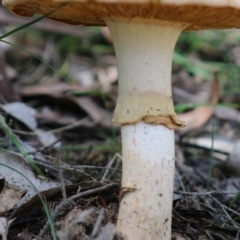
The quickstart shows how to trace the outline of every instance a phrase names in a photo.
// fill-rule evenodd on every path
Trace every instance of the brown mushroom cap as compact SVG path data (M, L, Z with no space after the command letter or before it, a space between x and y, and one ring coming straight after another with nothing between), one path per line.
M58 9L48 17L55 20L75 25L81 24L91 26L104 26L105 24L102 18L130 19L139 19L143 18L147 19L158 20L176 21L180 22L189 23L188 30L207 29L215 28L213 29L240 27L240 0L157 0L74 0L76 1L68 0L3 0L3 5L15 14L27 17L33 16L35 13L44 15L56 9Z

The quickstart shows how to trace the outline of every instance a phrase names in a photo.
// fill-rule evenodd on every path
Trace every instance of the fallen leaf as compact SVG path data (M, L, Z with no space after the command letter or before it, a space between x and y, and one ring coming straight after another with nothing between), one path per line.
M113 125L111 118L107 112L103 109L98 106L90 97L82 97L78 98L74 97L74 101L85 111L89 114L89 115L96 123L101 125L104 126L109 127Z
M101 84L102 88L105 92L110 92L112 87L112 84L116 82L118 78L118 73L117 68L116 66L112 66L105 69L101 69L101 68L96 71L99 80Z
M224 106L217 106L214 110L214 114L217 118L228 121L232 121L235 122L240 123L240 112L239 110Z
M42 191L61 185L57 182L50 182L52 181L47 182L35 175L31 167L27 162L21 155L14 153L1 149L0 152L0 178L5 178L7 182L27 191L26 195L17 203L18 207L31 198L36 194L36 190L32 187L34 186L38 191Z
M212 82L211 93L211 97L210 106L202 106L195 109L186 113L180 114L178 114L179 119L185 122L186 127L178 129L177 132L182 135L192 130L197 129L203 126L211 117L213 115L214 107L213 105L217 103L219 98L219 83L217 78L217 74L215 74L215 78Z
M90 88L84 87L77 85L70 85L66 83L57 83L59 84L54 84L31 86L26 87L18 89L20 94L23 96L28 97L32 97L42 95L46 95L57 96L60 94L65 94L72 91L86 92L92 90L98 90L99 88L99 84L97 84L93 87Z
M97 124L107 127L112 127L113 124L111 120L111 116L109 116L108 112L102 108L90 97L85 96L81 97L76 97L69 95L71 94L67 94L70 90L73 91L77 91L81 92L84 88L78 87L72 87L64 84L60 84L62 85L57 87L47 86L31 87L23 89L20 93L24 96L29 96L33 97L46 96L53 100L61 102L61 104L66 106L66 105L79 108L79 113L81 109L82 110L90 116L93 121ZM87 92L86 87L85 89Z
M8 219L4 217L0 217L0 239L3 240L7 240L7 238L8 230L11 224L14 220L14 219L9 221Z
M26 194L26 190L21 189L21 188L16 185L10 184L3 178L1 179L0 180L0 190L1 188L0 197L0 214L2 214L12 209L19 200Z
M82 182L79 184L69 184L65 186L67 195L67 197L70 197L75 194L81 189L81 193L93 189L101 187L105 185L104 183L92 181L87 181L89 182ZM34 209L34 210L38 209L42 207L42 203L37 195L34 195L30 200L19 207L14 214L14 217L17 217L21 215L26 213L29 209ZM62 189L59 185L59 187L55 187L41 192L42 197L44 198L46 202L48 202L61 201L62 197ZM108 199L119 196L118 195L119 190L119 186L113 186L113 187L105 191L101 192L100 196L104 199ZM99 193L95 193L87 195L87 197L93 197L99 196Z
M215 151L219 151L228 154L232 152L234 148L234 144L232 141L228 140L221 139L215 138L213 143L213 147ZM211 150L212 146L212 140L210 136L208 137L202 137L185 139L184 138L183 143L191 144L204 148Z
M229 175L233 176L240 177L240 171L239 167L240 163L240 141L236 141L233 145L232 151L231 151L227 160L222 164L223 168L222 168L225 173L226 171Z
M34 130L35 130L37 126L37 122L35 118L36 110L29 106L24 103L20 102L16 102L7 104L4 105L0 105L0 106L5 112L18 120L28 127L29 129Z
M40 129L38 129L34 132L37 134L38 138L42 145L46 147L50 146L59 147L61 146L61 143L53 133L49 131L44 131Z
M172 239L177 240L190 240L190 238L186 236L184 236L178 233L173 233L172 235Z
M90 208L83 211L80 209L73 209L65 218L62 225L61 230L60 229L57 233L58 238L61 240L75 239L74 238L74 237L79 236L83 237L81 234L84 232L82 228L83 228L80 224L87 220L88 220L88 223L91 216L94 212L94 208ZM87 238L87 235L84 234L84 238L86 236Z

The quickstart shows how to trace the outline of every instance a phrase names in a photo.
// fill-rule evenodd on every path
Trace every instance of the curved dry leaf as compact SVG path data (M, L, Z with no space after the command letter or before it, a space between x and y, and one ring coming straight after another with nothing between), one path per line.
M16 186L22 189L26 189L28 191L22 199L16 203L19 206L26 202L36 194L36 190L32 187L32 183L38 191L42 191L61 185L57 182L51 182L43 181L42 179L35 175L30 165L26 162L22 156L2 149L0 149L0 178L5 178L8 183ZM5 167L8 166L10 167Z
M184 236L179 233L173 233L172 235L172 239L179 240L190 240L190 238L186 236Z
M228 121L232 121L237 123L240 124L240 111L236 109L230 108L232 107L222 106L217 106L214 110L214 115L219 119L225 120Z
M27 191L22 189L19 187L15 185L9 183L3 178L1 179L0 180L0 190L1 188L0 197L0 214L2 214L12 209L19 200L25 195Z
M62 222L62 225L61 230L57 231L57 235L59 240L63 240L74 239L74 237L79 236L83 231L81 226L80 223L83 223L87 220L85 219L89 219L89 216L94 213L94 208L90 208L83 211L81 209L77 209L75 208L68 214Z
M75 90L82 92L80 91L89 91L89 89L90 88L71 87L61 84L62 85L47 86L29 87L22 89L20 93L21 93L22 96L30 96L34 97L47 96L52 99L63 102L63 101L68 104L71 104L80 108L80 110L81 110L85 111L94 122L101 125L105 127L111 127L113 124L111 120L111 118L106 110L102 108L90 97L84 96L86 97L76 97L66 94L66 92L67 92ZM95 85L94 87L90 89L91 90L97 89Z
M1 108L8 114L15 118L21 122L30 129L34 131L37 127L37 122L35 118L36 110L29 106L24 103L20 102L12 102L14 103L3 104L5 105L0 105Z
M9 221L8 219L4 217L0 217L0 239L3 240L7 240L7 238L8 230L11 225L11 224L14 220L14 219Z
M113 125L111 118L107 112L107 111L100 107L94 102L92 98L88 97L83 97L79 98L75 97L72 97L72 100L76 102L82 110L83 109L96 123L106 127L109 127Z
M214 141L213 145L215 151L219 151L223 153L229 154L233 151L234 147L234 143L232 141L218 138L215 138ZM183 142L186 143L193 144L199 147L202 147L211 150L212 146L212 140L211 136L207 137L203 137L184 139Z
M240 177L240 170L239 166L240 162L240 141L236 141L233 145L232 150L229 155L227 161L226 161L222 164L223 168L223 172L227 172L229 175L233 176Z
M217 78L217 74L215 74L215 78L212 82L211 91L211 97L210 106L202 106L197 108L192 111L186 113L180 114L178 114L179 119L180 119L185 122L186 127L177 130L180 135L184 134L194 129L197 129L201 127L210 119L213 114L214 108L213 104L217 104L219 99L219 83Z

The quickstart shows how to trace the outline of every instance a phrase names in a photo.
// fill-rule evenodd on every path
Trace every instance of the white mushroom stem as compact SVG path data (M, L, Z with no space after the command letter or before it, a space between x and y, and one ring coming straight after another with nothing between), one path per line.
M147 239L156 240L162 239L166 240L170 239L171 235L172 196L173 192L174 162L174 131L160 125L152 125L140 122L134 125L130 125L122 126L123 169L122 184L123 197L120 204L120 208L117 225L117 230L121 231L129 240ZM126 193L124 194L125 189Z
M186 25L185 24L164 22L146 22L142 23L138 20L128 22L111 20L107 19L106 22L110 30L112 36L117 58L119 77L119 93L117 105L114 116L114 121L121 124L122 138L123 170L120 208L117 225L117 230L123 233L126 240L167 240L171 239L171 222L174 167L174 133L172 129L183 124L177 118L173 108L171 84L171 66L173 50L179 34Z

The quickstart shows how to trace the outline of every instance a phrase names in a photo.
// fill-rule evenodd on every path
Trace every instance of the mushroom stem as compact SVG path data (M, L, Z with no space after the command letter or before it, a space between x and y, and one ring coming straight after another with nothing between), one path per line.
M123 233L125 239L138 240L160 240L158 239L166 240L171 239L171 226L172 204L174 165L174 131L163 126L147 124L143 122L135 124L122 126L121 130L122 134L123 164L122 189L122 196L117 225L117 230Z
M182 122L178 120L173 107L171 83L171 76L172 56L175 44L180 33L186 24L175 23L163 21L149 23L145 20L146 23L141 23L138 21L124 22L126 21L105 20L108 26L112 37L117 59L118 65L119 82L118 99L113 121L122 124L131 124L143 120L148 123L157 124L161 124L171 128L182 126Z
M171 238L171 223L174 165L174 135L173 128L184 125L177 117L174 111L172 98L171 79L171 68L172 56L175 44L180 33L187 24L164 22L150 22L150 20L141 23L139 19L128 22L124 21L105 19L111 33L118 63L119 83L119 92L117 104L114 115L114 121L121 124L122 138L123 170L120 208L117 225L117 230L123 233L126 240L161 240L167 240Z

